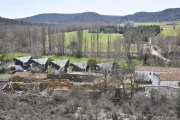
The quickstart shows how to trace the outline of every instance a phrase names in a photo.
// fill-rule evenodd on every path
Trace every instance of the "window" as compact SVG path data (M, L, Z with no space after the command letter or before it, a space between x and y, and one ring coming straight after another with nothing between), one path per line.
M180 82L178 82L178 86L180 87Z
M24 61L23 66L28 66L28 64L29 63L25 62Z

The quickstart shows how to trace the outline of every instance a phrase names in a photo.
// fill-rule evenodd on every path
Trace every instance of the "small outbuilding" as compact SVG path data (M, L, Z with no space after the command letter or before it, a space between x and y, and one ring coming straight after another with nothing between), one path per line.
M88 67L87 61L83 61L85 62L81 62L71 63L70 66L72 67L72 71L81 72L87 72L89 69L89 65Z
M32 58L34 58L32 56L29 56L25 57L19 57L13 58L15 65L16 71L20 71L27 70L32 66L30 66Z
M51 61L50 63L52 68L55 74L56 72L58 75L58 71L61 69L64 69L65 74L67 71L67 69L69 65L69 60L59 60L57 61Z
M106 70L110 72L113 72L114 70L115 62L107 62L105 63L100 63L95 65L96 69L96 71L102 71Z

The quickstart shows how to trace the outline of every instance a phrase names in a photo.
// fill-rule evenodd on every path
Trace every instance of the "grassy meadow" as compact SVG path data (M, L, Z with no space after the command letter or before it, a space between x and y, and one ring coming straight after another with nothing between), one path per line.
M180 29L168 29L161 31L162 34L166 36L175 36L173 37L180 35Z
M85 37L87 42L86 47L87 45L86 49L87 47L86 51L89 52L91 51L91 35L93 40L94 37L93 43L94 43L93 47L94 51L93 49L94 53L96 51L97 39L97 33L88 33L88 30L83 30L83 47L82 49L84 53L85 49ZM99 34L99 41L101 44L102 50L100 51L105 52L107 51L108 38L108 34L100 33ZM70 32L66 32L65 35L65 45L68 46L70 42L74 40L74 36L73 38L74 35L77 39L76 35L77 37L77 31L74 31ZM113 43L113 41L121 37L123 37L123 35L121 34L114 34L116 33L109 35L109 39L111 40L111 43ZM76 39L75 39L76 41L78 40ZM112 49L113 51L113 48Z
M66 59L70 60L70 63L80 62L87 61L91 58L84 58L86 57L79 58L68 56L63 56L49 55L45 55L41 57L44 58L50 58L54 60L68 60ZM15 52L14 57L21 57L30 56L34 56L34 55L26 53L16 53ZM127 66L126 59L120 59L116 61L120 66ZM96 59L98 63L109 62L115 61L113 60L115 59L110 59L106 58L108 59L102 58L104 59ZM138 60L134 59L132 61L139 65L143 65L143 61L142 60ZM12 54L7 55L9 56L9 60L13 60L13 58ZM0 54L0 58L2 55L3 54ZM4 58L7 59L7 57Z
M154 25L158 25L162 27L170 27L174 25L167 25L169 24L173 24L174 22L143 22L141 23L134 23L135 26L143 25L147 26ZM175 22L177 25L175 26L180 26L180 22ZM120 24L123 26L124 26L124 24Z

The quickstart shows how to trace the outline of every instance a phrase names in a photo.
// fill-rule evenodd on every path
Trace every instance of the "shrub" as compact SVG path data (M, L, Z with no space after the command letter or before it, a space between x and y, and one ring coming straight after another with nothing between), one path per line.
M74 98L70 99L66 102L65 111L66 114L70 113L74 113L77 109L78 105L79 107L79 102L77 98Z
M65 96L63 96L61 92L55 91L53 91L52 96L53 100L56 102L65 102L67 100Z
M87 63L90 68L93 69L95 67L95 63L96 65L97 63L96 59L89 59Z
M116 112L114 111L112 114L112 119L114 120L118 120L118 116Z
M177 99L176 100L175 104L175 108L177 115L178 119L180 116L180 94L179 94Z
M147 114L147 120L152 120L154 116L151 114Z

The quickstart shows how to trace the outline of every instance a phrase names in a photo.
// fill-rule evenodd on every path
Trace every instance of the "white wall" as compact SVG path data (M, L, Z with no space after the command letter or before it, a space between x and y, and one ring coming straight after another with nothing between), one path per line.
M15 65L16 71L24 71L24 69L19 65Z
M160 81L160 86L169 86L170 87L179 88L178 83L179 82L180 82L180 81L164 81Z
M143 79L146 81L152 81L152 83L155 82L154 84L156 84L157 81L154 81L158 79L154 78L154 74L159 74L164 72L158 72L144 71L135 71L135 75L137 74L139 75L137 76L142 75L146 78Z
M152 84L154 86L159 86L160 82L159 78L155 75L154 77L153 75L153 79Z

